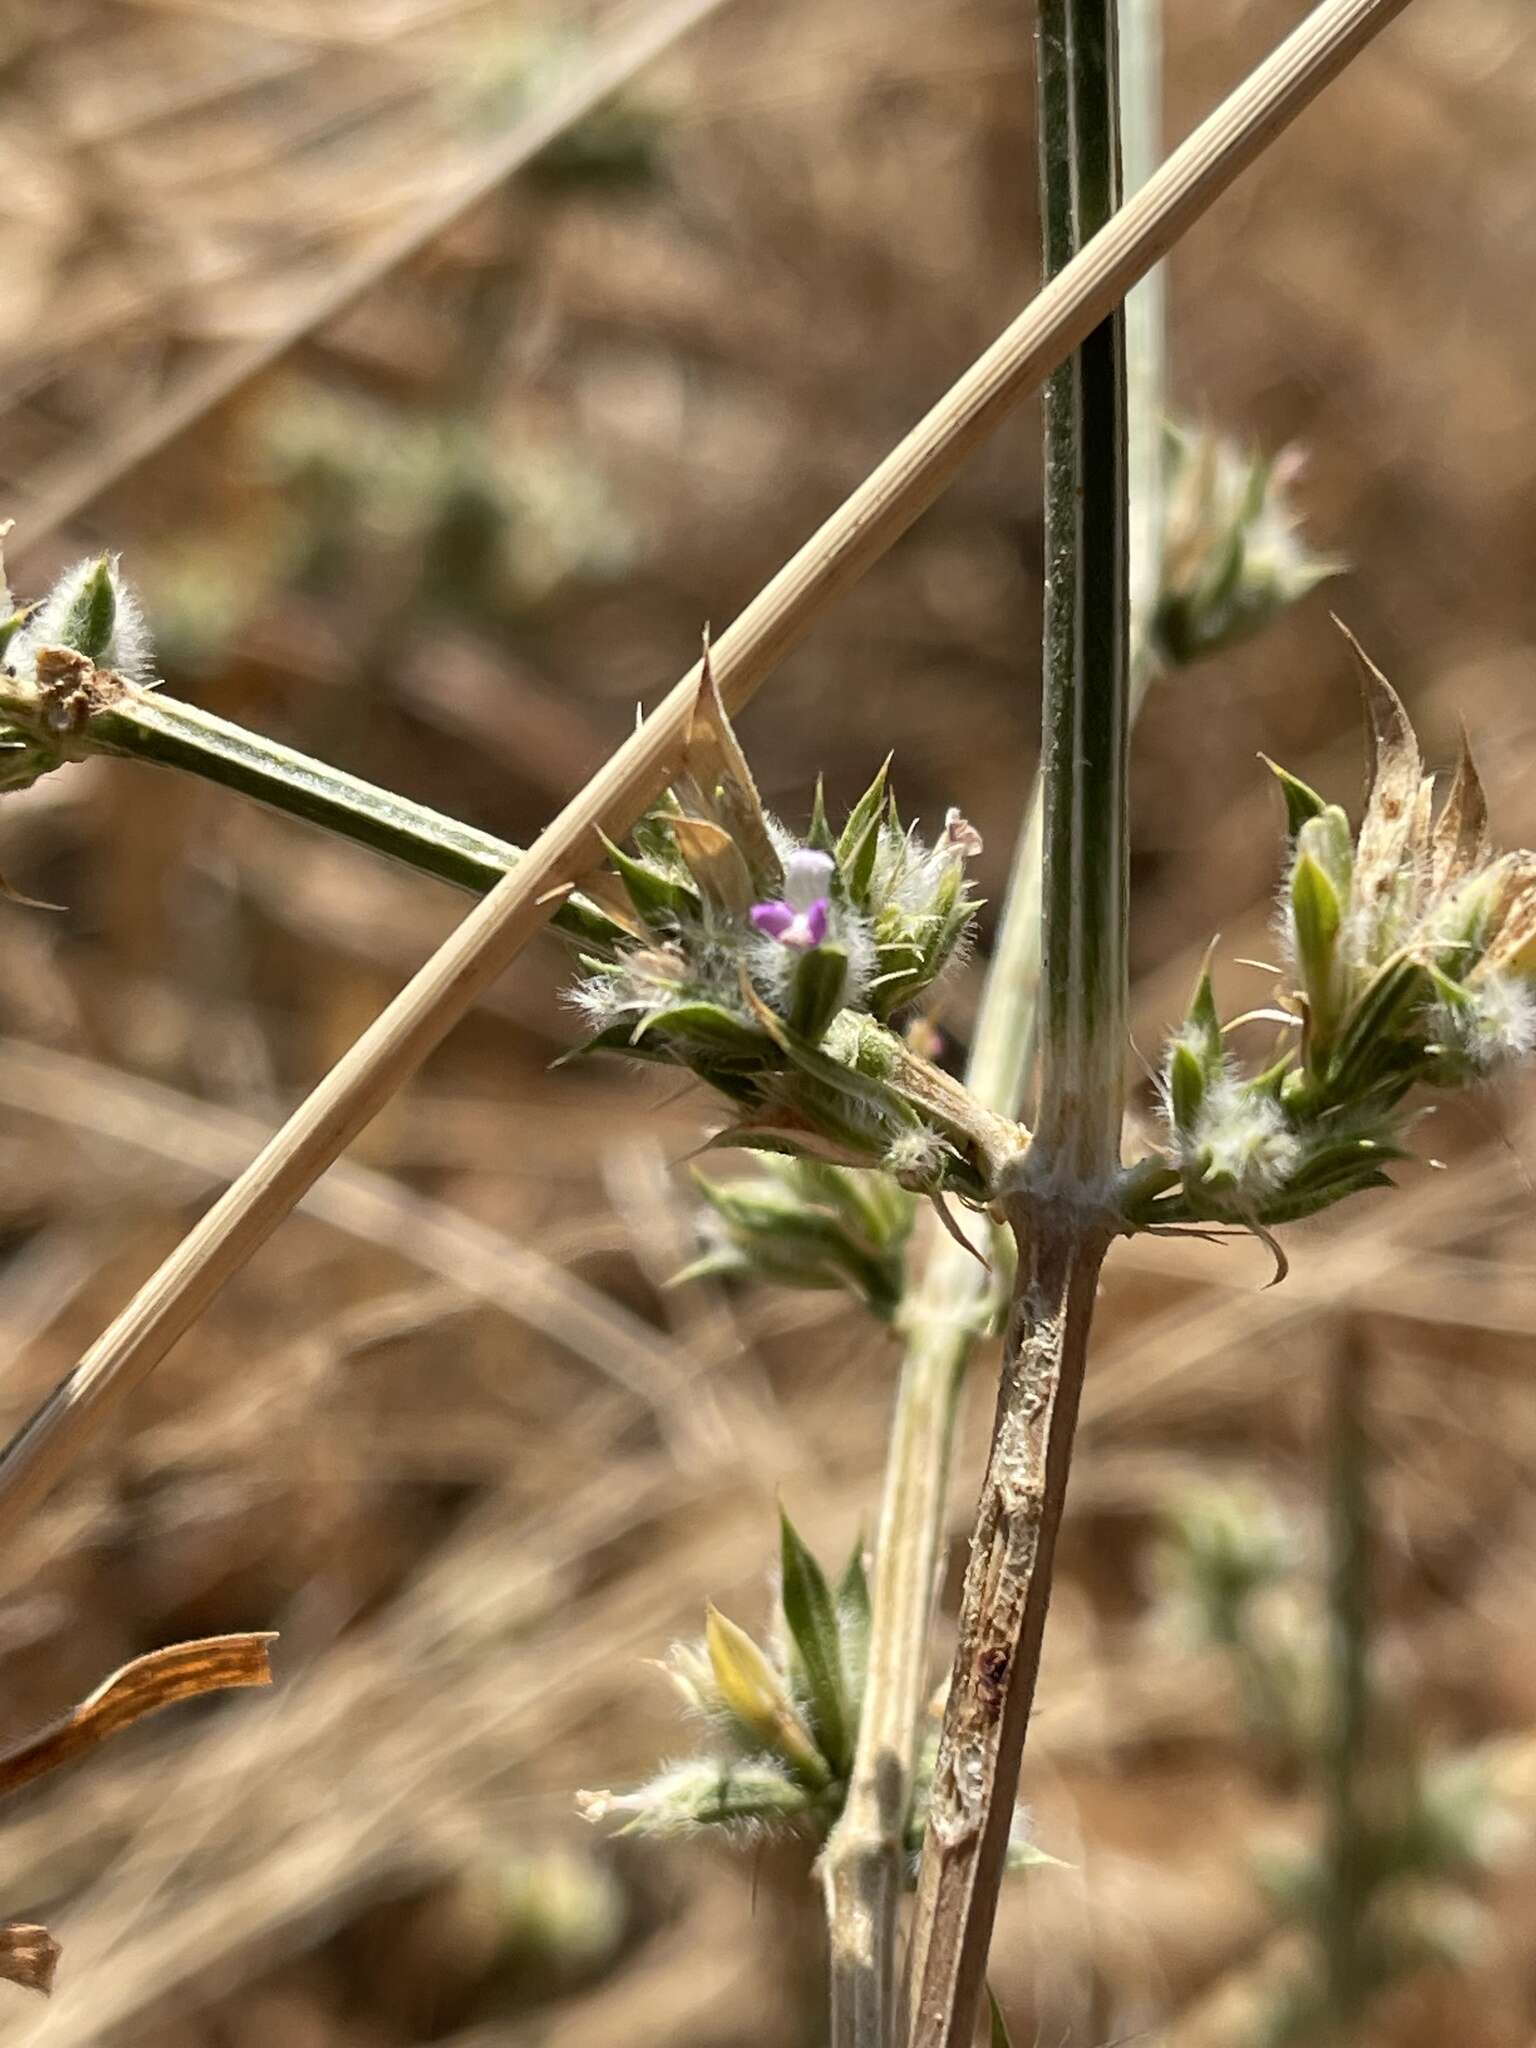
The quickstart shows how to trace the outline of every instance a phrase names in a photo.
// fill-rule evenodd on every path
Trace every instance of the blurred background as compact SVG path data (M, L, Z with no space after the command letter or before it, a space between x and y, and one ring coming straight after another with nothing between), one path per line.
M531 114L643 20L455 0L12 0L0 16L0 501L18 590L109 544L143 592L170 690L524 843L653 700L1024 301L1036 285L1031 10L1022 0L720 0L629 88L530 161ZM576 1034L553 944L524 959L181 1345L4 1560L0 1733L20 1733L141 1650L207 1631L278 1628L278 1687L168 1714L8 1806L0 1825L3 1914L48 1920L66 1950L52 2006L0 1984L0 2042L387 2048L413 2043L793 2048L822 2040L819 1913L804 1847L614 1841L576 1817L575 1788L627 1784L691 1742L649 1660L699 1628L706 1596L754 1628L768 1615L777 1493L828 1557L872 1526L897 1351L851 1301L666 1282L695 1248L687 1170L710 1105L601 1063L548 1071ZM1536 2035L1536 1549L1534 1089L1512 1082L1434 1116L1401 1187L1290 1233L1291 1277L1268 1293L1261 1249L1140 1241L1111 1256L1025 1786L1038 1842L1063 1863L1014 1881L999 1929L995 1981L1019 2042L1321 2040L1304 1995L1337 1897L1317 1908L1330 1801L1315 1725L1329 1697L1340 1387L1358 1391L1374 1505L1376 1783L1402 1824L1357 1897L1388 1929L1349 2032L1364 2042L1522 2048ZM1158 688L1140 725L1135 771L1135 1027L1150 1058L1217 930L1224 960L1266 954L1282 827L1260 748L1348 803L1361 787L1358 701L1330 604L1400 687L1437 765L1467 723L1504 845L1536 844L1536 402L1528 330L1536 283L1536 33L1525 0L1421 0L1184 242L1171 265L1171 385L1178 413L1268 451L1301 446L1308 534L1351 568L1257 639ZM449 927L465 899L212 789L128 762L66 769L0 808L0 873L55 911L0 901L0 1423L9 1432ZM995 902L1036 753L1040 533L1037 419L1020 417L764 690L741 727L770 807L802 821L816 774L846 803L892 747L904 813L935 822L957 802L985 835L982 883ZM1303 14L1296 0L1169 0L1166 123L1176 139ZM965 1409L934 1679L940 1678L992 1395L989 1351ZM964 1044L976 968L949 989L941 1026Z

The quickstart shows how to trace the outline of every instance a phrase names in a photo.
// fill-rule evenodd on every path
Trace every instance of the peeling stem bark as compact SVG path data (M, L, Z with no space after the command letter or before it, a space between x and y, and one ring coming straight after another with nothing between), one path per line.
M1107 1226L1028 1196L1010 1203L1009 1221L1019 1242L1019 1277L1008 1327L994 1432L962 1598L960 1631L929 1818L910 1969L910 2040L913 2048L969 2048L981 1997L997 1896L1013 1817L1022 1751L1034 1695L1099 1270L1111 1236Z

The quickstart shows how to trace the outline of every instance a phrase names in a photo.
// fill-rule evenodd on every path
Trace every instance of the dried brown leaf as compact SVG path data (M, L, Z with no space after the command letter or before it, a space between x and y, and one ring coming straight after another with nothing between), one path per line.
M667 821L678 850L705 899L715 907L737 918L745 918L754 899L753 883L746 861L731 834L724 827L705 820L676 815Z
M766 894L782 880L782 865L772 839L752 773L729 720L713 673L707 629L703 647L701 679L685 746L685 774L697 785L706 810L734 839L757 886Z
M163 1648L132 1661L106 1679L90 1696L62 1717L0 1752L0 1795L14 1791L41 1775L65 1765L139 1719L186 1699L222 1689L271 1684L268 1632L206 1638Z
M1436 894L1471 872L1488 854L1488 815L1485 795L1470 749L1466 728L1462 729L1460 755L1452 784L1434 830L1431 857L1431 885Z
M0 1924L0 1976L25 1988L49 1996L52 1992L55 1974L61 1950L58 1943L44 1926L32 1923L13 1922Z
M1490 913L1486 960L1496 968L1528 973L1536 953L1536 855L1524 851L1504 855L1490 872L1498 876L1498 895Z
M1374 925L1384 921L1398 902L1406 872L1405 860L1418 809L1422 779L1422 762L1413 729L1398 695L1341 621L1334 619L1354 654L1361 681L1373 757L1366 806L1358 836L1353 880L1356 900Z

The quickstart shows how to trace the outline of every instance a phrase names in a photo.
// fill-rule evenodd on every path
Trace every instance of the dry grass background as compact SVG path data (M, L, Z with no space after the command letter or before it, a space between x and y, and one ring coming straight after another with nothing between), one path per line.
M0 2042L379 2048L418 2042L775 2048L819 2039L816 1913L793 1856L605 1844L573 1817L574 1786L621 1782L683 1739L643 1661L695 1626L706 1593L749 1623L761 1617L776 1488L820 1548L847 1545L875 1503L894 1357L868 1324L829 1301L662 1292L687 1236L679 1173L705 1108L611 1069L546 1070L568 1033L553 951L524 963L230 1290L4 1563L4 1729L51 1712L134 1652L201 1630L278 1627L280 1686L142 1728L0 1820L4 1909L48 1918L66 1949L51 2008L0 1985ZM784 1L728 8L647 78L660 170L646 185L517 181L169 448L118 477L134 437L234 351L295 325L312 292L497 143L524 17L466 0L19 0L0 18L0 484L26 589L87 545L122 545L164 620L174 687L513 837L528 836L668 680L1017 306L1034 280L1029 30L1025 0ZM1307 1823L1246 1746L1223 1677L1167 1628L1154 1569L1160 1516L1194 1484L1259 1480L1317 1548L1322 1379L1349 1317L1376 1358L1390 1670L1429 1742L1492 1745L1512 1812L1536 1820L1536 1653L1532 1652L1536 1091L1485 1094L1422 1133L1452 1166L1291 1236L1292 1277L1270 1294L1248 1250L1142 1243L1111 1259L1028 1778L1043 1841L1073 1864L1012 1894L998 1939L998 1983L1026 2038L1084 2043L1147 2027L1182 2045L1255 2042L1272 1925L1250 1873L1260 1843ZM1523 0L1423 0L1188 241L1172 265L1177 402L1267 446L1305 444L1312 532L1355 564L1333 600L1399 685L1438 760L1467 720L1505 843L1536 843L1536 408L1527 329L1536 280L1536 35ZM4 805L0 867L62 915L0 903L0 1321L3 1424L16 1422L457 913L451 896L221 797L127 765L97 763ZM893 744L905 809L961 802L985 833L994 892L1034 753L1038 468L1029 420L1004 437L766 690L744 727L770 801L797 815L817 769L846 798ZM1214 929L1229 956L1263 952L1278 835L1257 747L1345 794L1357 788L1357 712L1341 651L1315 599L1260 642L1153 697L1136 761L1136 1031L1152 1047ZM1467 1975L1431 1973L1382 2007L1373 2041L1520 2048L1536 2034L1536 1841L1515 1832ZM516 500L511 550L468 600L424 575L411 504L448 501L436 457L398 478L413 422L453 417ZM1180 133L1301 11L1289 0L1169 0L1170 132ZM371 476L318 521L314 421ZM959 1547L990 1402L978 1367L953 1519Z

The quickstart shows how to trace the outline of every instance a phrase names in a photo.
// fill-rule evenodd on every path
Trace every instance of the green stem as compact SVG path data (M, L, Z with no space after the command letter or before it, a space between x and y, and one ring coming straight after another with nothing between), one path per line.
M1127 726L1126 414L1123 312L1102 323L1047 385L1045 396L1046 554L1042 771L1044 782L1041 1049L1041 1109L1035 1146L1054 1172L1090 1183L1118 1167L1126 1036ZM1114 210L1118 172L1114 74L1115 23L1109 0L1041 0L1042 208L1048 270L1054 275Z
M521 849L163 693L124 685L100 708L94 710L71 746L71 757L92 753L133 759L188 772L388 856L418 871L478 895L490 891L521 858ZM557 913L554 922L570 936L590 946L611 945L617 926L597 905L573 896ZM23 717L29 707L18 704L4 709Z
M1094 332L1046 389L1046 580L1044 658L1041 1111L1033 1143L1003 1200L1020 1252L990 1459L979 1505L921 1870L910 1976L911 2048L967 2048L976 2022L1036 1677L1099 1267L1110 1237L1109 1194L1118 1168L1126 1033L1126 737L1129 718L1126 539L1124 316L1119 312ZM1114 0L1040 0L1041 202L1048 270L1057 271L1114 210L1119 182Z
M887 1459L878 1534L866 1693L845 1811L822 1859L832 1970L832 2048L888 2048L895 2037L894 1964L907 1830L928 1669L928 1639L945 1526L949 1468L959 1396L970 1357L993 1319L998 1280L946 1235L934 1238L920 1281L901 1312L905 1348ZM1016 844L998 935L983 988L966 1076L967 1089L986 1109L1013 1116L1023 1100L1032 1053L1040 970L1043 802L1037 775ZM1160 571L1165 347L1162 265L1127 300L1130 377L1132 718L1156 670L1142 620L1151 618ZM1161 0L1120 0L1127 183L1138 187L1161 160ZM972 1230L979 1251L989 1249L984 1232Z

